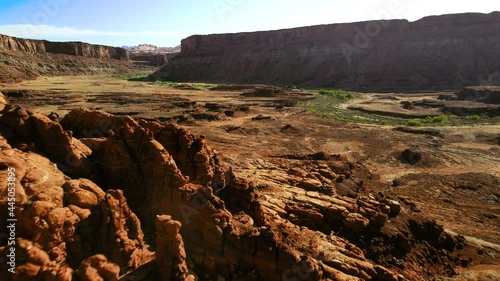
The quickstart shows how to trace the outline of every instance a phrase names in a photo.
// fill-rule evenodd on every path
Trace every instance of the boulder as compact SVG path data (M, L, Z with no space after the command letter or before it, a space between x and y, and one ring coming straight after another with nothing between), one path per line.
M69 204L75 205L81 208L85 208L89 209L95 206L103 200L105 196L105 192L101 189L94 183L89 180L85 179L81 179L77 180L73 180L66 182L63 186L65 192L64 197L66 203Z
M345 226L355 231L361 231L368 227L369 223L369 219L366 218L362 215L358 213L349 213L345 218L344 222Z
M401 211L401 205L398 201L386 199L381 202L385 204L390 208L390 210L389 215L393 217L398 216Z

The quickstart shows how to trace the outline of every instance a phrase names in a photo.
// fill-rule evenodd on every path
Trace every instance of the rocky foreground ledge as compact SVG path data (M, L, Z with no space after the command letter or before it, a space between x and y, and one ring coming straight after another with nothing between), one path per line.
M322 191L319 187L322 180L331 179L353 187L372 181L373 177L363 165L340 158L328 159L316 155L311 157L318 160L313 166L317 180L307 178L303 170L290 169L290 179L303 178L292 188L275 196L268 192L264 195L250 180L238 178L234 171L222 163L203 135L198 136L175 124L141 120L83 109L74 110L60 120L54 115L46 116L10 105L0 95L0 182L7 183L11 169L15 168L15 273L9 273L7 262L0 263L0 279L6 280L419 280L428 276L452 275L469 261L460 257L463 251L474 251L463 239L446 233L438 224L420 217L408 217L403 204L381 194L365 196L361 193L350 197ZM3 183L0 187L0 214L3 219L8 215L8 189ZM11 247L2 239L0 253L2 261L8 261ZM0 227L6 229L6 220L1 220Z

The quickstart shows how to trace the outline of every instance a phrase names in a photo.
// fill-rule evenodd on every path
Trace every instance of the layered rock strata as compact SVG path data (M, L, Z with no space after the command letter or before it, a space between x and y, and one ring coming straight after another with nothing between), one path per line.
M414 22L403 20L386 20L324 25L269 31L228 34L195 35L182 40L182 52L152 76L159 80L223 83L255 83L317 87L332 87L365 90L408 90L448 88L460 88L464 86L484 84L500 84L500 32L498 28L500 21L500 12L494 12L489 14L469 13L427 17Z

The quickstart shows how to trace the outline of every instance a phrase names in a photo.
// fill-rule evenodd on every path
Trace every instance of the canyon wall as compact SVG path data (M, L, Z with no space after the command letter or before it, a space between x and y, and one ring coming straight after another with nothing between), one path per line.
M165 80L222 83L262 83L280 85L292 84L304 87L334 87L364 90L405 90L455 88L471 85L500 83L500 11L487 14L473 13L426 17L414 22L403 20L390 20L313 26L282 30L231 34L197 35L182 40L182 53L172 60L163 68L153 75L154 78Z
M123 48L89 44L81 42L52 42L44 40L34 40L24 39L2 35L0 33L0 49L4 50L34 54L40 53L61 54L88 57L88 58L107 59L129 60L129 56L128 51Z
M108 74L138 71L146 68L150 69L152 67L137 64L131 60L128 51L122 48L98 45L94 45L80 42L53 42L42 40L31 40L12 37L0 34L0 83L9 83L32 79L42 76L88 75L95 74Z

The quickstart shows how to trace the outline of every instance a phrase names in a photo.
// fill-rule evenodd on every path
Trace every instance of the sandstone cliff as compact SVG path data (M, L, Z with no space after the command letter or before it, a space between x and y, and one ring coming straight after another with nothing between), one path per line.
M95 45L79 42L54 42L38 40L31 40L12 37L0 34L0 82L18 82L24 80L33 79L41 75L50 76L75 75L96 74L104 74L124 72L134 69L141 68L141 66L135 65L130 60L129 53L125 49L99 45Z
M292 84L303 86L388 90L397 89L404 90L446 88L456 88L468 85L492 83L500 83L500 12L487 14L472 13L427 17L414 22L403 20L374 21L314 26L282 30L234 34L196 35L182 40L182 53L159 71L153 75L156 79L225 83L261 83L281 85Z
M150 53L146 54L131 54L130 59L137 62L141 62L147 65L158 67L164 66L168 61L168 55L166 54L153 54Z
M81 42L52 42L44 40L32 40L13 37L0 34L0 50L5 50L17 52L21 52L35 54L39 53L62 54L102 59L109 59L128 60L129 56L128 51L123 48L89 44Z

